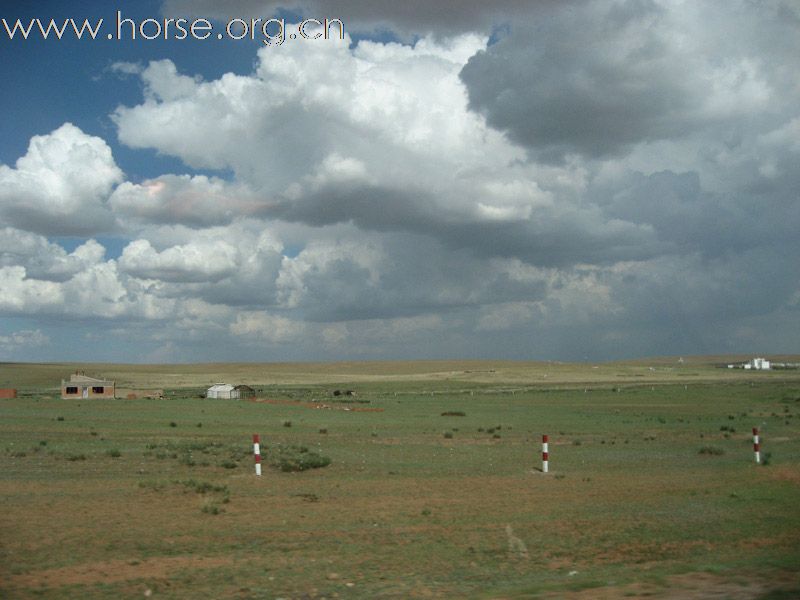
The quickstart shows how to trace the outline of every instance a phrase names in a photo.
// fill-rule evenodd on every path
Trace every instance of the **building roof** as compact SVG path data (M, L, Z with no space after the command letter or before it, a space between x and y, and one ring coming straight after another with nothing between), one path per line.
M208 388L208 392L229 392L235 389L233 385L222 383L217 383Z
M102 379L90 377L82 373L75 373L70 375L69 383L101 384L113 384L113 381Z

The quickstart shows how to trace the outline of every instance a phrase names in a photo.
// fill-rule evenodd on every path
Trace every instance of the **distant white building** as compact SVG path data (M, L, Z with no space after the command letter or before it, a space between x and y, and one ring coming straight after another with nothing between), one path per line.
M217 383L208 388L206 396L208 398L233 399L238 399L240 396L240 391L236 389L233 385L222 383Z
M756 357L744 365L744 369L751 370L749 369L758 370L771 370L771 364L769 360L762 358Z

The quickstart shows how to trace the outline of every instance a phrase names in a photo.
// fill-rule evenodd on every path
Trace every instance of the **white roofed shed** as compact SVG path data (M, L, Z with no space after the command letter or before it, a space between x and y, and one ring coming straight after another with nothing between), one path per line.
M233 385L222 383L217 383L208 388L206 396L208 398L235 399L239 399L240 393Z

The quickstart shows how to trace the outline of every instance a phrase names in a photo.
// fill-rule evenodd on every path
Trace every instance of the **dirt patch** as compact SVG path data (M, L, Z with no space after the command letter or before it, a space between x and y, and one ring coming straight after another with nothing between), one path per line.
M300 407L320 410L338 410L348 412L384 412L384 408L375 408L348 406L331 405L321 402L316 402L298 401L278 399L270 399L255 398L248 400L251 402Z
M800 471L795 467L787 466L775 467L771 466L761 472L766 472L769 478L781 481L792 483L796 485L800 485Z
M90 585L100 583L109 583L139 579L167 579L177 571L209 569L232 565L233 561L230 557L209 557L178 556L174 557L160 557L141 560L115 560L87 563L66 567L47 569L35 572L10 576L7 581L8 587L17 588L46 587L52 588L73 585Z
M626 562L634 560L638 560L643 564L679 558L699 549L708 552L713 552L713 545L708 542L696 540L692 541L686 541L677 542L661 542L616 544L613 549L600 552L594 558L600 562L613 563Z

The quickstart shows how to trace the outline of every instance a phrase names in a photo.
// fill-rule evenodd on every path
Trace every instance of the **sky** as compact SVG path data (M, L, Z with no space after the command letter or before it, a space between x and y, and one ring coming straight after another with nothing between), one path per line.
M800 4L790 0L576 0L572 1L386 0L174 0L58 2L0 3L0 197L0 361L194 362L199 361L307 361L462 358L592 361L663 355L799 353L800 343ZM35 23L26 37L14 25L70 19L102 23L95 40L67 31L43 37ZM306 19L340 20L344 34L313 37L320 30ZM185 27L202 18L196 40L175 28L179 18ZM252 36L241 35L257 19Z

